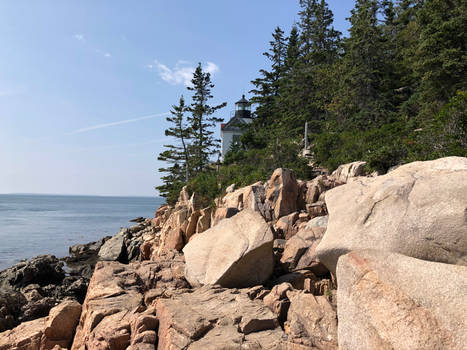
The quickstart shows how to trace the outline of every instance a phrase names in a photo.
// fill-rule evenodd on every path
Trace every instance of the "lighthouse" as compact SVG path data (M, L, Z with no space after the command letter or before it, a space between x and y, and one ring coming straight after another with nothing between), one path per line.
M221 151L222 159L229 150L233 144L240 142L240 137L244 130L244 126L252 122L251 108L251 104L245 97L243 94L241 99L235 103L235 110L236 111L232 112L230 120L226 123L221 125L221 129L222 149Z

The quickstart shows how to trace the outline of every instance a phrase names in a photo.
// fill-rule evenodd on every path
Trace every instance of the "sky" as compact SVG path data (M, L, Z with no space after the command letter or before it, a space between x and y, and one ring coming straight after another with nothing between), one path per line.
M186 87L198 62L211 74L214 85L212 104L229 103L217 116L228 120L237 100L251 89L250 81L258 77L259 69L268 67L266 58L261 54L267 50L273 29L278 25L287 32L298 18L298 0L222 0L141 0L135 1L113 0L84 0L76 1L42 0L33 1L1 0L0 9L0 193L34 193L91 195L156 196L155 186L162 184L157 168L165 165L156 159L164 145L173 141L163 134L168 125L164 118L182 94L189 101L190 95ZM347 19L353 6L354 0L328 0L329 5L335 16L335 28L345 33L349 26Z

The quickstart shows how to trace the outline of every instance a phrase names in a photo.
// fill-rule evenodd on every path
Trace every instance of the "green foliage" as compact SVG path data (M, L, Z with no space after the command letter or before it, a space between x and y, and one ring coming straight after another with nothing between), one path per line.
M377 170L381 172L385 172L392 166L403 162L407 153L407 143L405 126L403 122L388 123L378 128L366 130L347 131L330 133L323 133L316 136L316 147L317 161L330 169L328 170L334 170L338 165L354 161L361 160L367 161L370 170Z
M226 154L223 165L220 170L222 187L224 188L233 183L240 185L246 185L258 181L263 181L267 180L275 169L280 167L292 169L299 178L306 179L310 178L311 174L311 169L306 160L298 156L302 147L298 141L286 138L287 139L277 139L262 149L258 149L254 148L246 150L242 149L232 149Z
M184 114L186 110L185 102L183 96L179 100L179 105L173 105L169 116L165 119L173 125L165 130L165 135L173 137L176 140L170 144L164 145L165 150L159 154L158 159L169 164L169 166L164 168L159 168L159 173L167 173L160 178L164 184L155 188L162 196L166 197L168 202L173 202L173 197L176 196L175 192L181 188L181 184L188 181L190 170L190 157L188 145L190 137L190 129L185 125Z
M213 136L214 132L212 129L216 127L216 124L224 120L216 117L213 114L218 110L226 106L225 102L216 106L210 106L208 103L212 96L211 91L214 86L211 81L210 73L203 71L200 62L193 75L192 82L193 86L187 89L193 92L192 102L187 109L189 113L188 121L191 131L191 136L193 140L191 147L191 155L193 171L199 173L208 168L211 157L218 154L220 141Z
M446 156L462 156L467 157L467 91L460 91L430 120L425 122L422 128L417 129L413 136L415 141L414 146L409 151L407 161L422 160L428 160Z
M198 199L200 204L204 207L213 205L213 199L217 197L220 193L220 189L215 170L209 169L202 172L198 173L195 177L191 179L187 186L188 193L196 193Z
M176 163L174 165L164 168L159 169L159 172L166 174L161 177L163 184L154 188L159 191L160 195L166 198L167 203L172 205L176 202L180 191L185 184L184 179L184 170L180 168L180 164Z
M209 130L219 119L209 117L213 111L223 106L208 107L206 97L210 98L211 83L208 76L198 68L193 81L194 100L189 109L190 136L194 139L187 148L190 154L194 154L189 189L201 195L206 205L232 183L242 186L268 179L275 168L284 167L293 169L299 178L306 180L311 176L309 162L299 156L304 146L304 123L308 122L312 152L316 163L332 170L341 164L359 160L366 161L369 170L386 171L392 166L416 160L427 160L452 155L467 156L467 16L467 0L356 0L350 18L349 36L343 40L333 26L333 16L325 0L299 0L300 8L299 19L287 38L279 26L274 30L268 51L263 54L269 59L269 67L260 70L257 78L252 80L252 100L256 105L254 121L246 127L240 143L234 145L225 156L224 163L213 169L209 162L216 149L216 141L209 132L201 136L202 119ZM169 182L173 179L178 187L183 177L183 164L179 159L167 157L170 162L169 176L164 178L166 187L160 191L174 198ZM199 154L206 147L207 153Z
M416 23L419 29L419 38L416 43L414 52L413 69L415 77L420 81L419 90L419 101L422 105L422 116L429 118L435 113L459 90L467 90L467 25L467 2L463 0L427 0L424 5L419 11L416 19Z
M156 188L169 204L175 203L179 192L184 185L191 184L205 183L203 176L204 171L209 172L211 157L218 154L220 141L214 138L213 128L223 120L213 115L216 111L224 107L226 103L211 107L208 102L213 97L211 91L214 86L211 81L209 73L203 71L200 63L193 74L192 85L187 89L193 92L192 103L187 107L182 95L178 105L172 106L171 115L166 120L172 124L166 131L164 135L174 137L174 142L165 146L165 150L159 154L158 159L168 163L167 167L158 169L162 173L167 173L161 178L164 184ZM185 112L189 112L189 117L185 118ZM207 185L206 194L211 193ZM194 182L190 182L190 178L195 178Z
M392 90L391 73L393 69L391 56L384 33L384 25L380 25L378 17L384 9L377 0L357 0L354 8L349 19L351 24L350 30L350 37L346 39L344 43L345 53L342 59L338 64L340 79L339 87L334 95L333 104L331 111L337 116L345 128L368 129L374 126L378 126L388 122L388 117L393 110L392 103Z

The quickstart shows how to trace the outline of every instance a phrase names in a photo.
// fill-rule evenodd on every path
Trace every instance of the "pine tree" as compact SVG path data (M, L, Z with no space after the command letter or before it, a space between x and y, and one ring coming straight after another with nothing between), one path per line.
M273 39L270 43L270 48L269 52L262 53L271 61L271 66L270 79L271 89L273 96L279 96L279 91L280 81L283 76L285 65L285 60L287 56L287 49L286 38L284 38L284 31L280 27L276 27L276 28L273 34Z
M190 148L190 152L192 160L191 164L195 173L199 173L208 168L211 156L218 154L219 150L220 140L214 138L212 129L216 127L216 124L224 120L213 115L216 111L226 106L225 102L215 106L209 106L208 101L213 97L211 91L214 86L211 81L210 73L202 71L201 63L199 63L193 75L192 84L188 89L193 92L192 102L187 109L189 113L188 122L192 139L192 144Z
M162 173L168 173L162 179L164 184L157 188L162 196L169 197L174 189L179 187L178 184L187 183L189 179L190 167L189 142L190 136L190 131L185 122L184 114L186 110L185 102L183 96L181 96L178 105L173 105L169 116L165 119L172 125L165 131L165 135L175 138L171 144L163 145L166 149L159 154L158 159L168 163L168 167L158 169Z
M333 110L344 127L361 128L367 128L380 125L388 121L392 107L392 94L391 87L392 81L389 75L392 69L392 61L388 52L386 39L384 35L383 28L378 19L381 7L377 0L356 0L355 8L351 11L350 24L351 22L350 37L344 42L345 54L342 63L340 74L342 74L339 91L334 98Z
M267 57L271 63L270 70L261 69L260 72L261 77L250 82L255 86L250 92L254 94L250 101L259 105L255 112L256 115L255 124L262 128L267 128L275 123L275 119L278 111L277 106L277 101L280 91L281 80L284 74L286 55L287 57L287 45L283 30L279 27L277 27L272 35L274 39L270 41L270 49L262 55Z
M323 63L331 63L336 59L339 48L339 40L341 33L334 29L333 24L333 12L329 9L325 0L300 0L300 5L302 9L299 13L300 19L299 26L301 30L301 54L307 64L315 65Z
M467 28L466 24L467 10L467 2L463 0L426 0L422 9L418 12L417 21L420 35L415 48L413 64L415 78L421 82L417 92L420 96L419 101L423 118L430 118L460 90L467 90Z
M184 168L185 178L185 182L188 182L189 178L189 150L190 130L186 125L184 115L186 111L185 101L183 96L180 96L179 105L173 105L170 112L173 116L166 117L167 121L173 123L173 126L165 130L165 135L174 137L181 144L177 145L172 144L164 146L169 149L160 154L159 160L166 161L170 159L175 159L180 162L182 170Z
M330 103L333 92L332 79L332 66L339 57L340 45L340 33L333 26L333 14L324 0L300 0L301 11L299 12L300 20L297 25L301 30L298 43L299 51L294 64L289 72L281 94L281 101L282 113L284 117L283 126L291 134L296 133L303 129L304 122L309 121L312 132L319 132L326 117L326 106ZM294 47L294 43L292 34L289 39L289 47Z
M419 36L419 28L416 22L416 17L418 12L421 7L423 0L399 0L393 10L393 12L386 24L386 39L390 47L390 54L393 61L392 70L393 78L394 82L393 87L395 91L394 98L394 103L404 120L417 114L418 110L416 106L410 99L419 84L419 80L415 78L413 69L414 49L417 43Z
M294 25L291 30L287 43L286 57L284 63L284 70L287 74L296 64L300 56L300 51L299 34L298 29L296 25Z

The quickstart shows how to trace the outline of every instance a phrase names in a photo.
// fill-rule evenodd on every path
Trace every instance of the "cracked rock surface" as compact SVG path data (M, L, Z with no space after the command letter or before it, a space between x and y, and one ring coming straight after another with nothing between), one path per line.
M325 197L329 215L327 230L316 251L318 258L334 273L339 256L357 249L374 249L398 253L425 260L452 264L467 265L467 227L466 222L467 194L467 158L457 157L449 157L431 161L410 163L399 167L385 175L372 178L356 178L351 182L328 191Z

